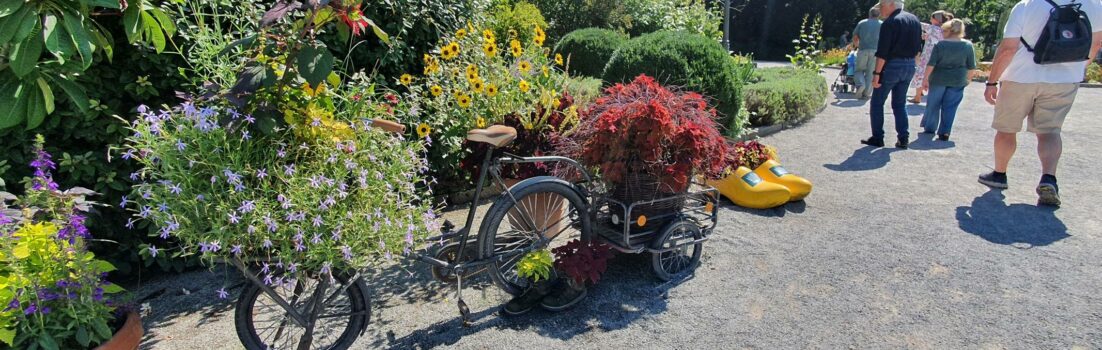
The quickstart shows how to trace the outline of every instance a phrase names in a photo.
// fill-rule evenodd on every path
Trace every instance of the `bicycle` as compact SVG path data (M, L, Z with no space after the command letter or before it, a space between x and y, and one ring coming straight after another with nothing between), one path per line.
M563 242L575 237L584 240L600 238L619 251L632 253L649 252L654 255L653 266L659 278L668 279L697 265L700 259L701 245L716 224L715 206L718 196L714 189L691 191L683 195L640 203L621 203L605 196L593 196L595 182L584 166L570 158L554 156L524 157L509 155L494 158L494 151L509 144L516 138L516 129L497 125L468 132L467 140L488 145L464 225L457 230L446 222L441 235L426 239L435 246L431 251L407 254L407 258L429 264L435 279L455 284L458 307L464 327L470 324L470 311L462 297L463 280L484 272L489 274L494 284L509 294L516 295L524 291L529 282L517 276L514 266L517 260L532 251L548 248L552 242ZM334 275L333 280L305 277L290 283L273 286L261 281L255 265L264 261L232 260L232 264L242 271L249 282L235 304L235 325L239 338L247 349L347 349L366 330L370 320L370 299L360 271L349 271ZM635 207L665 200L688 200L684 210L664 215L671 221L659 230L644 231L633 230L627 219ZM507 187L500 170L503 165L526 163L563 163L581 177L577 183L553 176L533 177ZM471 238L478 202L489 176L503 190L480 223L476 237ZM374 120L373 125L386 131L404 134L404 126L384 120ZM593 222L604 222L604 228L594 230ZM622 208L625 220L615 219L621 212L612 208ZM272 317L258 321L264 314Z

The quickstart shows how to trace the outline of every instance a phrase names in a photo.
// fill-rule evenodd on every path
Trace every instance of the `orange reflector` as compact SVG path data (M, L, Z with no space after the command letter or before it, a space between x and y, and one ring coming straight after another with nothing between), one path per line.
M637 221L637 225L641 227L645 226L647 221L647 219L645 215L642 215L638 217Z
M712 212L714 208L714 206L712 202L708 202L707 204L706 202L705 208L706 212Z

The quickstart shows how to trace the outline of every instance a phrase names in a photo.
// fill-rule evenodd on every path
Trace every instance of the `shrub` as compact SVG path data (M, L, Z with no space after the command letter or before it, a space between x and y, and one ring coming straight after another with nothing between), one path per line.
M1086 78L1088 82L1097 83L1102 83L1102 65L1096 62L1089 64L1087 73Z
M598 78L602 77L604 69L612 56L628 39L626 35L607 29L587 28L571 32L562 38L555 46L554 52L563 55L567 62L567 69L570 73L583 75Z
M524 1L521 1L511 5L504 3L497 5L493 10L490 22L497 38L502 38L503 40L516 39L522 42L531 42L535 37L534 33L534 28L546 29L548 25L540 11L536 6ZM542 41L537 44L543 45Z
M610 83L627 81L640 74L646 74L665 84L680 86L707 95L715 100L716 108L722 115L720 124L724 126L726 135L734 135L742 132L738 128L738 114L743 87L753 69L749 64L739 65L717 41L697 34L678 32L661 31L632 39L623 45L613 56L607 66L603 75L605 81Z
M570 93L574 100L574 104L578 106L580 111L595 101L601 95L602 91L603 81L597 78L581 77L572 77L563 85L563 90Z
M611 29L622 32L631 27L632 21L628 8L628 4L622 1L592 0L529 0L539 8L549 24L548 32L553 41L562 38L568 33L577 29L594 27Z
M745 103L747 109L750 113L750 123L755 126L763 126L779 124L796 124L807 120L813 117L818 108L822 106L828 93L826 80L818 72L810 70L786 68L764 68L756 74L756 82L747 86Z
M632 21L630 28L624 28L631 34L635 36L661 30L678 31L684 31L702 35L717 40L722 38L722 16L718 8L708 6L709 1L699 0L627 0L625 6Z

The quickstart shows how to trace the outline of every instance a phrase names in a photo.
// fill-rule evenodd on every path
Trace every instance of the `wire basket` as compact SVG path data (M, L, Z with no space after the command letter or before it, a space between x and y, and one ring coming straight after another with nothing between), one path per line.
M624 176L621 182L613 187L610 197L626 206L636 205L631 209L630 216L625 222L630 223L633 232L659 227L672 218L673 214L679 212L685 203L684 197L679 195L684 194L688 188L672 188L662 184L656 176L643 173L631 173ZM620 217L627 208L615 203L609 202L609 213ZM642 215L646 217L644 225L636 225ZM680 197L667 200L660 200L676 196Z

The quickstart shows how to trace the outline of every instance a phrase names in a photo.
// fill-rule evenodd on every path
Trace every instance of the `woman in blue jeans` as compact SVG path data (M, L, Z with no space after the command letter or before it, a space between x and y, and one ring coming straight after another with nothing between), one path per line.
M954 19L944 24L943 29L945 38L934 47L925 74L923 89L928 91L927 106L922 122L925 133L936 133L940 141L948 141L950 137L957 110L963 99L964 90L970 82L976 66L975 50L972 43L963 39L965 31L965 23L959 19Z

